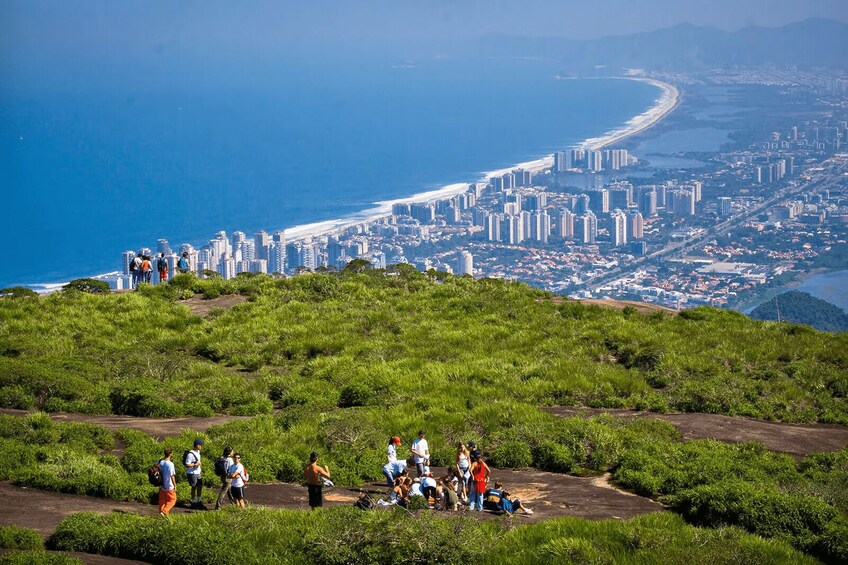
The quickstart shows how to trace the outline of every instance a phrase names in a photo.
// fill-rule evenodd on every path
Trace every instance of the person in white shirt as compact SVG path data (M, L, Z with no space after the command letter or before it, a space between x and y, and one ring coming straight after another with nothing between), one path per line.
M158 463L160 475L162 482L159 492L159 508L160 516L167 518L176 503L176 491L175 470L173 462L171 461L172 449L164 449L164 456Z
M245 484L249 481L249 476L245 468L242 464L240 454L237 453L233 455L234 463L232 467L231 466L228 473L232 480L231 491L234 499L237 506L244 508L245 506L244 495Z
M428 499L432 498L436 500L437 482L433 477L431 472L427 472L425 476L421 478L421 488L423 496Z
M185 458L183 462L186 467L186 474L188 482L191 487L191 506L198 508L205 508L202 503L201 451L204 443L200 438L194 440L193 449L185 453Z
M422 477L425 473L425 468L429 463L430 455L428 442L425 438L425 430L419 430L417 439L413 441L411 448L416 466L418 477Z
M382 469L387 481L387 486L393 486L394 480L406 467L406 462L402 460L403 466L400 465L401 461L397 460L397 447L401 445L401 441L398 436L394 436L389 440L386 452L387 454L387 462Z

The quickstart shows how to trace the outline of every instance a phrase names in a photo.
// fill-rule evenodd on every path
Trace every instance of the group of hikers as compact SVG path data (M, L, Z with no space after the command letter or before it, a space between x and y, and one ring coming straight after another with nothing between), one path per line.
M158 281L161 283L167 281L169 277L169 263L164 253L160 253L159 257L154 262L150 255L138 254L131 259L129 263L129 271L131 279L131 285L133 289L137 287L140 282L151 284L154 265L159 275ZM190 269L189 257L187 252L183 252L176 264L176 268L179 273L188 273Z
M465 444L458 442L454 465L448 467L445 475L436 479L430 468L430 452L425 431L420 430L410 449L410 458L398 458L398 448L403 444L399 436L389 438L386 450L387 462L382 468L389 489L387 497L374 503L370 496L363 491L355 504L362 509L395 505L408 508L413 498L420 496L428 507L440 510L455 511L462 507L474 511L489 510L510 515L519 510L527 514L534 513L516 498L512 498L499 481L488 487L491 471L473 440ZM222 483L214 506L217 511L227 499L233 505L245 508L245 488L250 478L239 453L234 453L232 446L226 446L214 463L214 471ZM165 449L163 457L148 472L150 483L159 487L159 511L161 516L168 517L176 502L176 469L172 460L173 450ZM192 449L184 452L182 462L191 491L190 508L207 509L202 501L203 482L201 474L203 442L200 438L194 440ZM310 509L323 506L323 487L332 485L329 467L318 464L319 454L313 451L304 471ZM416 477L412 478L409 472L411 466L415 467Z
M250 475L241 460L241 455L235 452L231 446L226 446L221 456L214 461L214 471L221 481L221 487L216 499L215 510L220 509L225 500L236 506L245 507L245 490ZM176 504L176 468L172 460L173 450L166 447L162 458L147 471L150 483L159 487L158 500L159 514L167 518ZM198 438L194 441L192 449L184 452L182 461L187 481L191 489L190 508L206 510L202 500L203 482L201 472L204 441ZM318 464L318 454L314 452L310 456L310 462L305 468L304 473L308 489L309 505L313 509L323 505L323 486L332 486L329 469Z
M472 511L492 510L510 515L519 510L527 514L534 513L516 498L512 498L498 481L490 489L489 485L491 470L485 462L482 453L472 440L466 444L458 441L454 465L448 467L445 476L435 479L430 468L430 452L425 430L419 430L417 438L411 443L409 459L398 458L397 450L403 443L398 436L391 437L386 448L387 461L382 470L389 488L388 499L376 502L382 506L398 505L406 508L414 497L423 497L429 507L441 510L454 511L463 506ZM410 477L409 470L411 466L415 466L416 478ZM360 496L360 504L365 506L367 495Z

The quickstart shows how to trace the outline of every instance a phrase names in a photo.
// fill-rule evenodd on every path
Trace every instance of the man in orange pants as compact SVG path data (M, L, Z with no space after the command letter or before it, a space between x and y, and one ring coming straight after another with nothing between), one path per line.
M160 515L167 518L170 512L176 503L177 499L176 493L175 470L173 462L171 461L172 449L165 449L163 459L159 461L160 473L162 480L159 493L159 507Z

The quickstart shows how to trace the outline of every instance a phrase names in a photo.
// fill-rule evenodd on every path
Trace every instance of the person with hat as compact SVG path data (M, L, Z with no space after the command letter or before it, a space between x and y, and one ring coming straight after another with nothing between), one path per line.
M394 482L394 478L401 474L404 469L405 471L407 465L405 460L398 460L397 455L397 447L401 445L401 439L397 436L392 436L389 440L386 452L387 452L387 461L382 470L387 479L387 486L391 487Z
M186 476L191 489L191 499L190 503L193 508L205 508L202 502L201 454L201 452L204 442L198 438L194 440L193 449L188 451L184 454L183 461L186 468Z
M436 500L437 488L437 484L436 480L432 477L432 472L427 471L424 476L420 479L421 483L421 490L423 495L428 501L431 499Z
M323 495L322 493L323 481L322 477L329 479L330 475L329 466L322 467L317 463L319 456L317 452L310 453L310 462L304 469L308 492L309 505L312 510L323 505Z

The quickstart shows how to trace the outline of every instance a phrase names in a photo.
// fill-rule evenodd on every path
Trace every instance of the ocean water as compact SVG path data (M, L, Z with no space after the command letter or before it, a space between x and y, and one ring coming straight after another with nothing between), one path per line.
M826 301L848 312L848 270L843 270L817 274L807 279L800 285L792 289L797 291L806 292L816 297Z
M436 60L412 65L286 64L206 68L202 74L173 66L158 72L109 68L97 70L11 68L0 87L0 242L0 286L51 282L117 270L123 250L154 247L158 238L167 238L174 248L183 241L202 246L217 230L268 231L337 218L370 208L375 201L408 196L452 182L476 180L482 172L535 158L618 127L653 104L660 91L649 84L624 80L554 80L556 65L535 61L493 61L472 63Z

